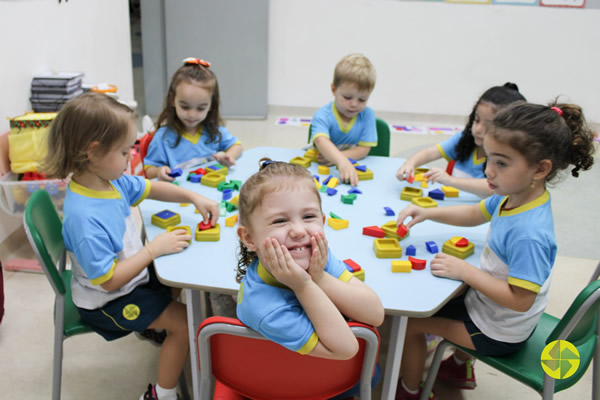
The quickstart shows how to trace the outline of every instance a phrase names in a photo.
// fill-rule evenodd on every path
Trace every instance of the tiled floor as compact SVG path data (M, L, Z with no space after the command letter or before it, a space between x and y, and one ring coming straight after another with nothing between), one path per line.
M53 294L45 277L41 274L4 271L6 302L6 314L0 326L0 352L1 358L0 399L49 399L51 388L53 327L52 318ZM155 381L158 349L147 343L141 342L132 335L111 343L104 341L98 334L86 334L65 341L63 379L63 399L138 399L148 383ZM596 210L587 204L599 204L593 182L598 182L598 171L583 172L580 179L592 182L589 188L578 188L578 196L574 196L568 180L552 191L557 225L567 230L562 237L558 231L559 255L555 268L548 312L558 316L562 315L579 290L587 283L600 257L594 247L597 229L590 222ZM279 116L310 116L315 110L271 107L267 120L259 121L232 120L228 122L229 129L249 148L260 146L302 147L306 143L307 127L279 127L274 123ZM436 388L439 399L475 399L498 400L507 398L534 399L540 398L536 393L480 363L476 363L478 386L474 391L460 391L438 384ZM444 138L434 136L424 136L392 133L391 155L404 156ZM401 122L405 124L434 123L460 123L456 119L430 116L414 116L399 114L379 113L387 122ZM591 397L591 368L581 382L572 388L557 395L556 399L578 399ZM27 244L11 246L2 256L3 260L16 256L32 256ZM383 339L379 364L384 365L390 326L388 320L380 329ZM20 231L15 235L18 243L25 243ZM582 197L587 199L582 206L572 206ZM374 392L374 399L379 399L380 387ZM588 222L573 226L568 225L581 220ZM564 219L567 225L560 225Z

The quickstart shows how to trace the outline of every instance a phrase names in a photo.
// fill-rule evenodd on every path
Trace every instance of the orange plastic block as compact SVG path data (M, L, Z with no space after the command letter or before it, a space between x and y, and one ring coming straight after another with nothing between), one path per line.
M474 252L474 244L463 237L457 236L448 240L443 244L442 248L442 252L459 258L464 259L475 253Z
M407 273L412 271L412 265L410 261L392 261L392 272L396 273L397 272L403 272Z
M414 258L414 257L409 256L408 259L412 265L412 269L417 270L421 270L425 269L426 265L426 260Z
M235 214L225 219L225 225L228 227L234 227L237 222L238 218L238 214Z
M396 239L383 238L379 238L374 240L373 245L376 257L381 258L400 258L402 255L402 248Z
M418 197L422 197L423 191L422 189L407 186L402 189L400 198L403 200L410 201L414 198Z
M459 195L459 190L453 187L447 186L442 186L441 189L444 193L446 197L458 197Z
M379 238L383 238L385 235L385 233L380 227L376 226L369 226L363 228L363 235L371 236Z
M437 207L438 205L436 201L430 197L415 197L417 198L413 198L411 202L416 205L423 208L428 208Z
M335 218L329 218L327 222L329 226L336 230L345 229L343 228L348 228L349 224L348 220L339 219Z

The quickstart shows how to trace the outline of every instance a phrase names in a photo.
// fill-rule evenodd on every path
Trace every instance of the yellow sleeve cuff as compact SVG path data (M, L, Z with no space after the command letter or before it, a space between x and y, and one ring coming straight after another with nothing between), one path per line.
M541 288L541 286L536 284L529 281L524 280L512 277L508 277L508 283L513 286L515 286L531 291L535 293L539 293Z
M150 180L146 179L145 180L145 188L143 193L140 197L132 206L136 206L140 203L145 199L146 199L150 192L151 187L151 183Z
M442 147L441 144L437 144L436 146L438 150L439 151L441 156L448 162L453 161L445 152Z
M487 210L487 209L485 206L485 199L480 201L480 210L483 216L489 221L490 221L492 217Z
M359 141L358 144L360 146L369 147L373 147L377 146L377 142L367 142Z
M112 279L117 262L116 258L113 262L113 264L108 272L104 275L97 278L93 279L90 280L92 284L97 285L101 285L106 282Z
M316 346L319 340L317 335L315 331L312 334L304 345L298 350L296 351L300 354L305 355L310 353Z

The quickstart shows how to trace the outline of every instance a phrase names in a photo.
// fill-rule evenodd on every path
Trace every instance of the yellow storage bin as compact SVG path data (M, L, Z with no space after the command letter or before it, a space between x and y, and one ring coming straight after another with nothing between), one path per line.
M32 112L10 119L10 132L8 136L10 167L12 172L16 173L35 172L39 172L40 166L47 154L47 138L50 124L58 113L34 113Z

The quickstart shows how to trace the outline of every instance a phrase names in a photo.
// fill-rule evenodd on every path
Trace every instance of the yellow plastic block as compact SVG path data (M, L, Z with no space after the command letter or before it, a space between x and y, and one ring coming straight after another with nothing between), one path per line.
M330 172L330 168L327 166L323 165L319 165L318 168L318 173L322 175L328 175Z
M425 208L429 208L436 207L438 206L437 202L433 199L429 197L418 197L412 199L412 203L420 207Z
M429 171L429 169L427 168L421 167L414 169L414 174L423 174Z
M329 218L328 221L328 225L334 229L337 230L348 228L349 224L348 220L339 219L335 218Z
M466 247L457 247L455 243L464 238L460 236L455 236L443 243L442 252L459 258L464 259L475 253L474 252L474 244L470 240Z
M358 170L356 170L358 177L359 181L364 180L369 180L373 179L374 176L372 171L371 170L367 168L365 172Z
M331 188L335 188L339 183L339 179L336 177L332 177L327 184L328 187Z
M303 157L295 157L290 160L291 165L292 164L299 165L305 168L311 167L310 166L312 162L310 159Z
M304 155L304 158L311 160L313 162L317 162L318 158L319 151L315 148L311 148L307 150Z
M397 272L403 272L407 273L412 271L412 265L410 261L392 261L392 272L396 273Z
M313 178L313 180L317 188L317 190L320 190L322 186L316 179L317 178Z
M225 175L222 174L217 172L211 172L204 175L201 179L201 184L206 186L213 187L217 187L219 183L223 182L226 180Z
M398 228L395 220L391 220L380 227L384 231L385 237L390 238L397 239L395 240L400 241L406 238L410 235L410 232L406 232L408 233L403 237L400 237L397 233Z
M239 202L239 195L234 196L231 200L230 198L229 202L237 207L240 207L238 206Z
M424 178L423 179L423 174L421 173L415 173L414 178L414 182L422 182Z
M406 186L402 189L401 193L401 197L400 195L401 200L411 201L413 198L422 197L423 191L422 189L412 187L408 186Z
M182 207L186 207L190 205L192 203L180 203L181 208Z
M428 188L428 184L427 180L422 180L421 185L419 185L423 188Z
M360 270L352 273L356 278L364 282L365 278L365 270L363 269Z
M220 225L217 223L214 228L203 230L201 230L197 227L196 226L195 239L197 241L219 241L220 239Z
M167 228L167 232L170 232L175 230L182 229L186 231L188 235L191 235L191 228L188 226L170 226L168 227ZM187 241L191 244L192 240Z
M458 197L459 195L459 190L453 187L447 186L442 186L441 189L444 193L446 197Z
M180 214L174 212L169 210L164 210L152 215L151 220L152 224L161 228L166 229L167 227L176 225L180 223L181 219Z
M238 218L238 214L235 214L225 219L225 225L228 227L234 227L237 222Z
M224 176L228 175L228 168L220 164L213 164L209 166L208 166L205 168L208 174L213 172L218 173ZM214 169L210 167L215 167L218 169Z
M373 248L377 258L400 258L402 255L402 248L396 239L384 238L376 238L373 243Z

